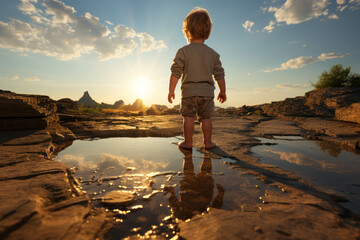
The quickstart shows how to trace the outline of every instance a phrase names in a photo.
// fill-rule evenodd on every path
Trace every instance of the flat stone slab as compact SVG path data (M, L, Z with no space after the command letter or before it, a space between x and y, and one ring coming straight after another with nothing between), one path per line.
M110 192L100 199L103 204L112 205L128 205L134 202L135 198L134 194L131 192L127 191L123 191L119 190L120 191L114 191Z

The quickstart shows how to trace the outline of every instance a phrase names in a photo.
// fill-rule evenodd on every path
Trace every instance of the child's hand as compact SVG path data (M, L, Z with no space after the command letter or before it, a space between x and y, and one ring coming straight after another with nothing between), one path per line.
M169 103L173 103L173 99L175 99L175 93L173 92L169 92L168 97L168 99Z
M219 100L220 103L224 103L227 99L226 93L220 91L218 95L217 100Z

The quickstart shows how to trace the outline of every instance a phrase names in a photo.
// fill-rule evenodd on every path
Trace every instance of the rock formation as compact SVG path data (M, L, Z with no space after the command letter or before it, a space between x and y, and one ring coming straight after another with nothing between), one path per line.
M8 91L4 91L0 90L0 130L19 130L38 129L42 129L54 123L58 123L59 119L56 113L57 109L56 103L51 99L47 96L34 95L18 94L13 93Z
M128 108L125 110L135 110L140 111L144 110L145 106L143 105L142 100L138 99L135 101L133 105L125 105L123 100L119 100L114 103L115 104L110 104L102 102L100 103L102 104L97 103L96 101L92 99L88 91L85 91L83 95L77 102L78 106L91 107L95 108L96 107L98 106L103 109L115 109Z
M282 101L274 102L267 104L257 105L249 107L250 106L244 106L238 109L219 110L222 113L230 113L238 115L244 115L254 113L260 113L274 117L326 117L333 118L337 120L360 123L360 88L326 88L328 89L314 90L306 93L305 96L301 96L293 98L288 98Z
M85 91L83 95L77 102L79 105L79 106L83 106L81 105L88 107L97 107L99 104L91 98L91 97L88 92L89 91Z
M115 108L120 108L124 106L125 104L123 100L119 100L115 102L114 105Z
M58 113L71 112L77 112L79 106L76 101L74 101L68 98L64 98L59 100L56 102L57 107L57 111Z

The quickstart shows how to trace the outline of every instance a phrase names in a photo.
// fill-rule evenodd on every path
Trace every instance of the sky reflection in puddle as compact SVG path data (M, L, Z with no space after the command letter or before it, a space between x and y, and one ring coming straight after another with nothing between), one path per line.
M130 191L135 194L135 201L130 206L116 207L108 207L109 211L113 211L117 225L107 234L107 239L117 239L132 235L140 234L144 236L155 234L161 234L168 238L174 235L176 219L186 220L197 214L205 212L208 207L220 208L229 210L240 209L247 211L257 211L260 202L259 197L265 194L266 189L275 189L258 180L253 176L245 175L239 170L232 170L225 162L231 162L235 160L223 158L217 158L212 154L199 152L195 148L193 151L179 150L176 144L180 139L174 138L111 138L92 141L75 141L71 146L60 152L56 158L57 161L63 162L76 169L74 175L81 183L82 189L88 193L93 199L101 199L109 192L121 190ZM96 206L102 206L101 202L94 200Z
M334 190L347 198L351 201L341 205L355 212L360 213L360 156L354 153L341 150L340 147L320 141L309 141L300 137L290 136L275 136L275 139L258 138L264 145L255 146L251 150L261 161L267 164L275 165L279 167L296 173L308 180L312 181L315 185L327 190Z

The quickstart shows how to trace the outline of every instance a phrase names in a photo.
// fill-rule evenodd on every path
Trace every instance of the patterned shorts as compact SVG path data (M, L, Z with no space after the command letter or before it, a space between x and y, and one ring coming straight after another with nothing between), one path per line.
M210 118L214 116L214 102L213 97L209 97L193 96L195 97L190 97L182 99L181 104L180 112L183 117L194 117L198 116L199 121L201 121L201 119L205 119Z

